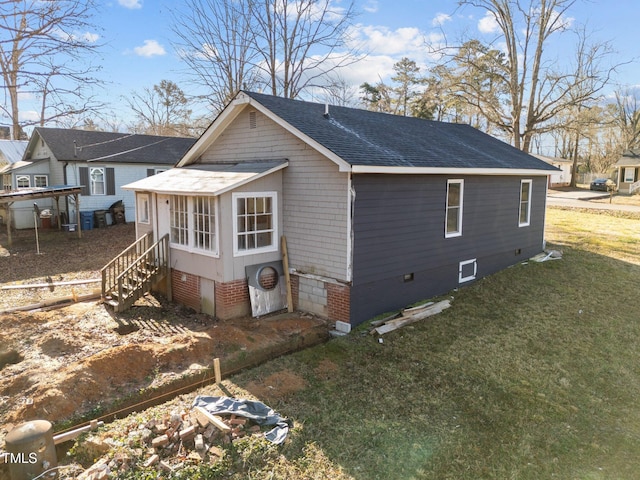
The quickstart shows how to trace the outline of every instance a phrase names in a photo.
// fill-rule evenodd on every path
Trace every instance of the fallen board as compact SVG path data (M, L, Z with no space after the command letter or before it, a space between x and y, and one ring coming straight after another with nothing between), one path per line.
M443 300L427 307L421 309L417 312L409 316L405 316L391 320L373 330L372 333L377 333L378 335L382 335L419 321L423 319L436 314L450 307L450 300Z

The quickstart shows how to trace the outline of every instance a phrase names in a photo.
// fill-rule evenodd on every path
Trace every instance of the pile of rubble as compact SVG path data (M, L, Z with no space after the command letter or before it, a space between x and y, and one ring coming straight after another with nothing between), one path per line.
M198 405L188 411L174 412L159 419L153 419L141 425L130 424L126 441L129 451L118 447L117 443L110 438L100 439L96 434L83 440L82 451L103 455L103 457L77 477L78 480L101 480L118 471L125 471L134 467L134 457L143 458L142 468L152 467L171 473L186 467L205 463L214 464L222 460L224 453L223 446L250 435L263 435L261 426L249 419L232 414L214 415Z

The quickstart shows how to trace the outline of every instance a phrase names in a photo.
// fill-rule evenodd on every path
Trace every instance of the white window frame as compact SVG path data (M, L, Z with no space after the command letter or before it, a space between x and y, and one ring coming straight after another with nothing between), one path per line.
M518 226L521 227L530 226L531 212L532 188L532 179L522 179L520 185L519 205L518 212ZM525 202L523 199L524 185L528 185L528 197ZM523 207L526 201L526 219L524 220L522 219Z
M217 211L218 197L208 197L191 197L191 217L193 221L191 238L193 243L192 248L196 251L206 252L214 255L218 255L218 216ZM206 202L208 209L207 214L198 210L199 206L201 202ZM208 243L210 247L206 248L199 244L201 238L208 237ZM201 228L206 220L209 229Z
M462 223L463 215L464 193L464 179L449 179L447 182L447 187L445 205L445 217L444 228L445 238L450 238L462 236ZM449 193L451 184L457 184L460 188L459 205L453 206L449 204ZM458 209L456 218L457 224L457 229L454 231L449 231L449 211L454 208Z
M36 187L45 188L49 186L48 177L48 175L41 174L37 174L35 175L34 176L34 186ZM38 185L38 180L40 179L44 179L44 185Z
M99 196L102 195L106 195L106 167L89 167L89 172L90 194L93 195ZM94 177L94 172L99 172L102 177L102 181L97 181ZM97 191L97 188L100 184L102 187L102 192Z
M627 183L634 183L635 173L635 167L625 167L624 170L624 182Z
M150 199L149 194L143 193L145 194L137 194L137 203L138 223L145 224L150 224Z
M11 174L4 174L3 177L3 185L4 191L11 191L12 189L12 181Z
M232 194L233 233L233 246L234 256L242 256L277 251L278 249L278 201L277 192L271 191L269 192L237 192ZM271 198L271 228L262 230L247 230L244 232L238 232L239 215L238 208L238 201L242 200L264 198ZM271 244L263 247L239 249L239 235L244 235L247 237L252 234L257 235L261 233L271 233ZM252 214L257 217L258 213ZM247 216L244 221L251 217Z
M179 195L172 195L169 197L170 227L170 242L172 247L186 251L218 257L219 255L218 197L199 197ZM197 204L197 198L204 199L208 199L209 207L209 213L207 214L209 225L213 230L206 231L197 229L197 225L203 223L198 219ZM204 248L197 244L198 236L203 234L209 236L209 242L210 248ZM177 212L175 207L178 200L182 198L180 208ZM179 238L176 239L176 233L180 233Z
M467 282L476 279L477 271L477 258L459 262L459 283ZM469 275L463 277L464 267L473 263L473 274Z
M16 175L16 188L19 189L31 188L31 179L29 175ZM26 186L21 186L20 184L21 180L25 180L26 178L27 184Z

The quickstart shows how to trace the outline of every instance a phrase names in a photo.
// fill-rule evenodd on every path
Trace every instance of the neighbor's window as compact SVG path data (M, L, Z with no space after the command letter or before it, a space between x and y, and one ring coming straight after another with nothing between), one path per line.
M190 250L197 250L218 255L218 242L216 218L217 201L215 197L200 197L172 196L170 201L171 233L171 244L186 247Z
M463 190L464 180L448 180L447 185L446 213L445 228L445 237L454 237L462 235L462 221L463 199Z
M90 181L91 195L105 195L105 171L104 167L90 167Z
M233 193L234 235L235 240L234 247L234 254L238 255L268 251L274 251L277 247L277 234L276 230L277 220L276 210L277 200L277 192L267 192L259 194L249 193Z
M48 176L46 175L34 175L34 181L35 187L48 187Z
M520 195L519 210L519 226L527 226L530 224L531 196L532 180L522 180L521 183Z
M11 191L12 189L11 175L10 174L7 174L3 175L3 187L5 191Z
M633 183L635 178L635 168L633 167L625 167L624 170L624 182L627 183Z
M16 178L16 184L18 189L23 188L30 188L30 176L26 175L17 175Z
M149 195L147 194L137 194L137 202L138 222L141 223L147 224L150 222Z

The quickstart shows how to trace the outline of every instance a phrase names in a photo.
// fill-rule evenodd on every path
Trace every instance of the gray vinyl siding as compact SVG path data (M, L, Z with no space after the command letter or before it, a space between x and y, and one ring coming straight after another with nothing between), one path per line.
M353 182L356 193L354 216L354 255L352 299L352 323L357 324L379 313L399 308L416 301L446 292L469 282L459 283L459 263L477 258L477 279L542 252L546 193L546 177L393 175L354 175ZM444 229L447 179L464 179L462 237L445 238ZM518 227L521 179L533 179L530 226ZM413 274L413 280L406 283L402 277L407 274Z
M252 109L248 107L244 109L203 155L199 162L203 164L217 162L287 159L290 165L282 172L283 187L282 196L283 207L281 213L283 228L282 232L287 238L290 267L303 272L344 280L348 280L348 184L348 174L339 172L336 165L261 113L256 111L255 128L251 128L249 113Z

